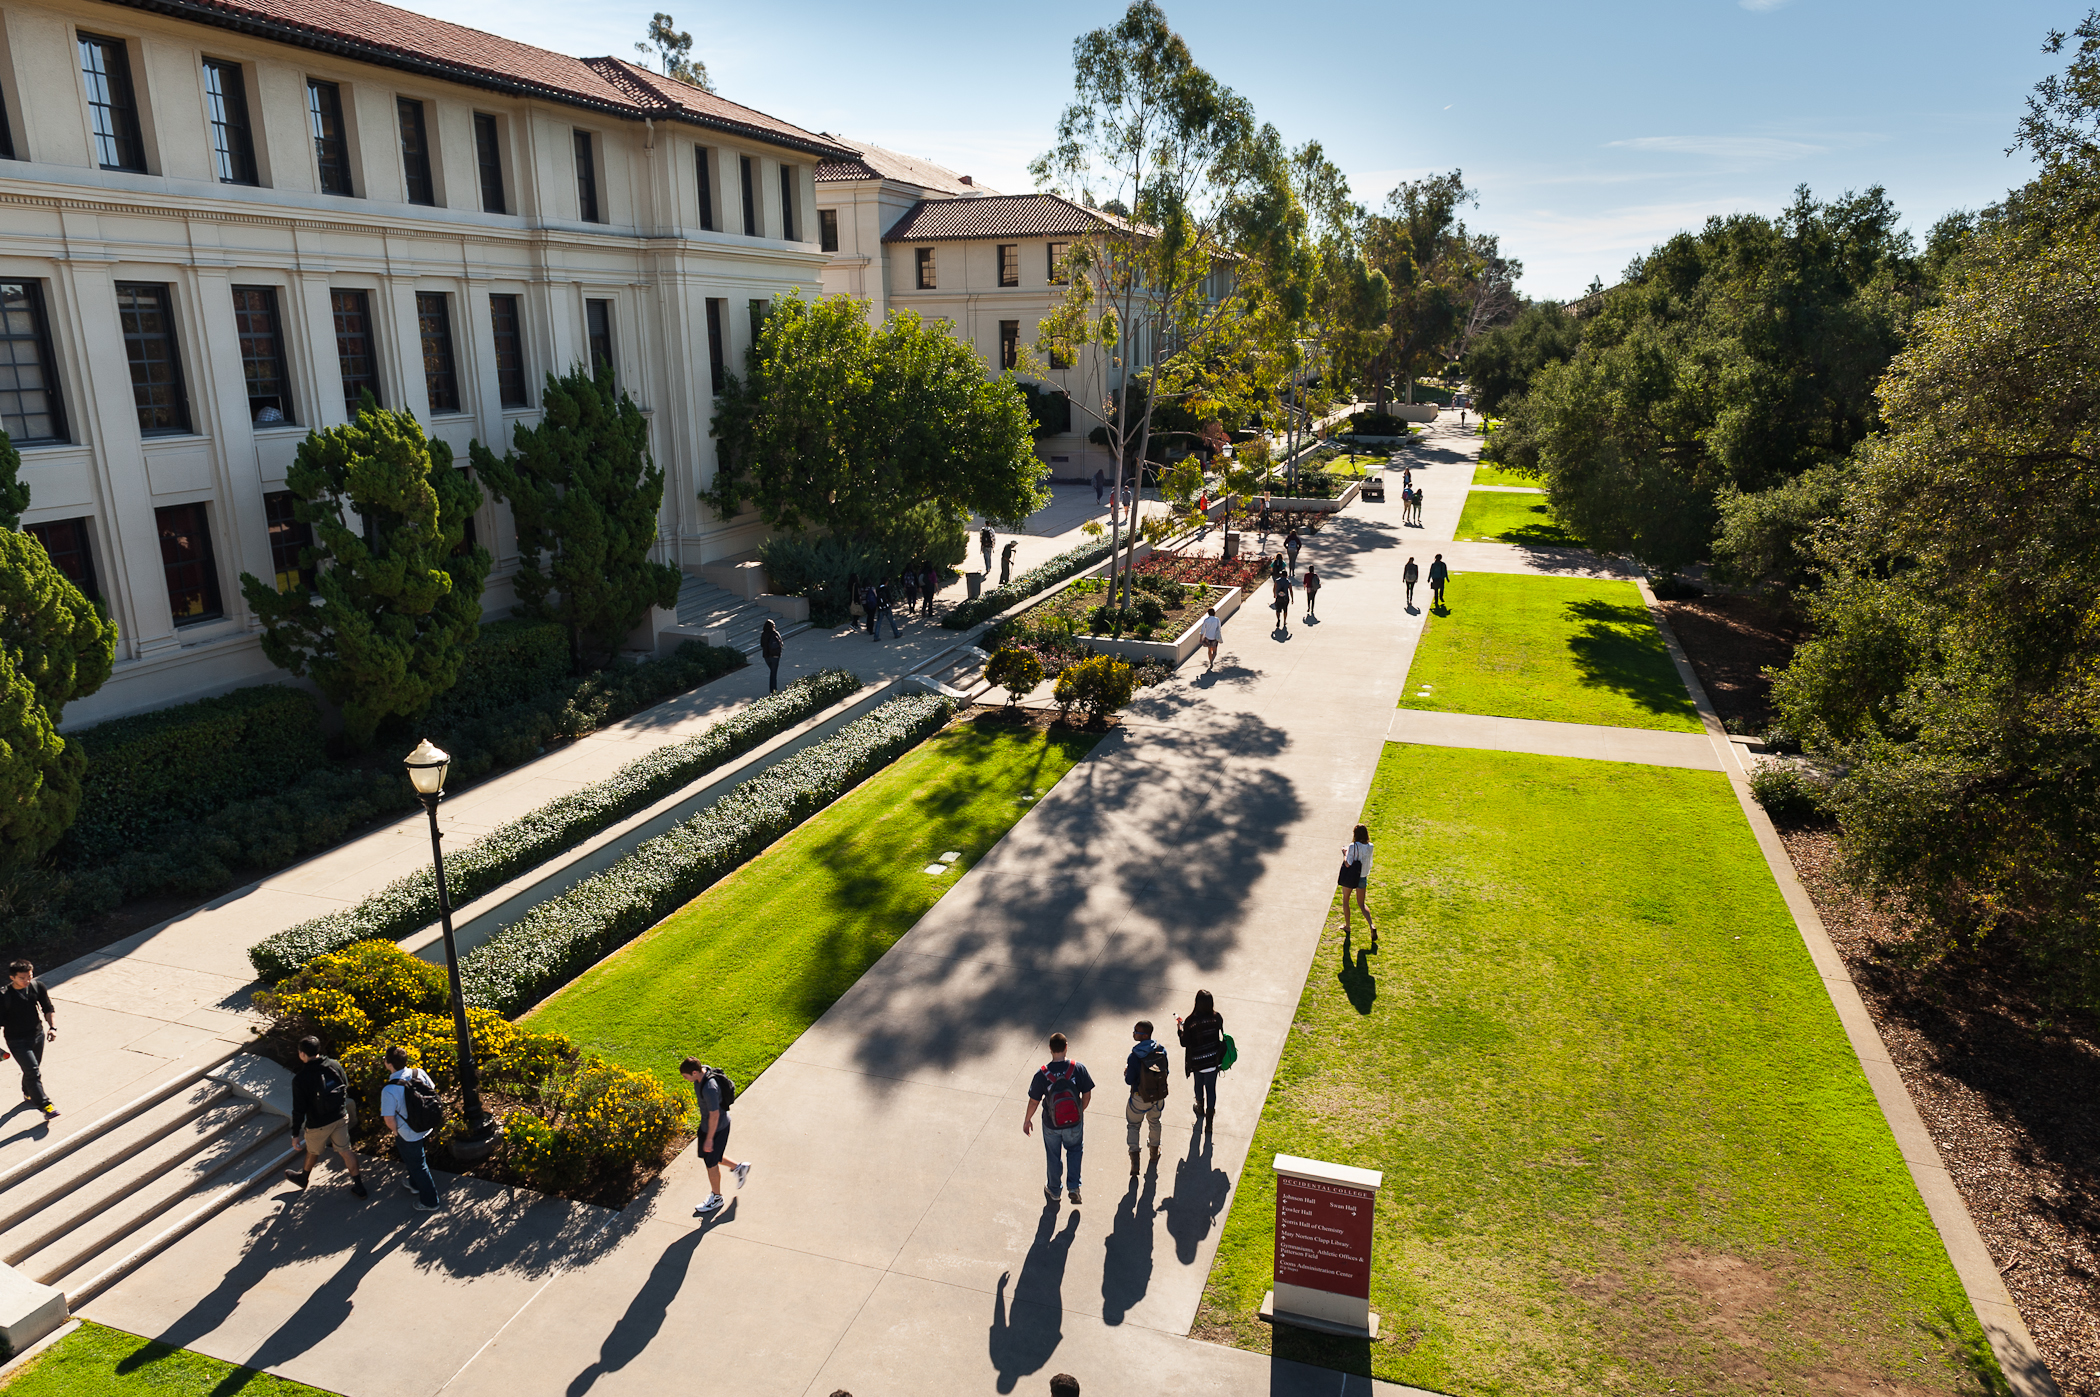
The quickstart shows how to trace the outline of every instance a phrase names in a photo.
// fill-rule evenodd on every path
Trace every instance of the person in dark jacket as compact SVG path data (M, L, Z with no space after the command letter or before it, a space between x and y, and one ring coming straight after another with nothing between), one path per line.
M984 563L984 571L988 574L991 568L996 540L996 536L991 528L987 527L980 530L979 541Z
M1150 1165L1156 1169L1159 1158L1166 1085L1170 1064L1167 1049L1153 1039L1154 1026L1150 1020L1139 1020L1133 1028L1134 1045L1126 1059L1125 1080L1130 1090L1126 1108L1127 1140L1132 1179L1139 1176L1139 1151L1141 1127L1149 1124ZM1159 1072L1151 1079L1160 1095L1148 1101L1145 1094L1147 1069L1156 1062Z
M1187 1019L1177 1016L1177 1037L1184 1050L1184 1072L1194 1079L1196 1116L1207 1121L1214 1119L1217 1077L1223 1056L1224 1033L1222 1016L1216 1012L1212 995L1208 990L1198 990L1193 1007Z
M933 615L935 595L939 587L939 571L931 561L927 560L922 564L921 587L925 614L929 617Z
M1018 545L1016 541L1009 541L1004 545L1000 555L1000 579L999 584L1002 588L1010 583Z
M784 650L783 638L774 620L769 619L764 622L759 640L760 651L769 668L769 694L778 691L778 676L779 666Z
M307 1186L311 1171L333 1147L341 1157L348 1172L351 1191L360 1200L368 1196L350 1134L348 1075L339 1062L322 1055L319 1038L309 1035L297 1043L300 1066L293 1076L291 1132L300 1143L298 1156L285 1171L286 1178L303 1190Z
M4 1036L7 1054L12 1055L21 1073L24 1100L35 1106L47 1119L59 1113L44 1088L40 1069L47 1036L56 1037L55 1010L46 987L35 978L33 965L24 959L10 962L8 984L0 990L0 1036Z
M864 609L865 617L872 640L879 643L881 597L877 586L871 582L866 585L860 599Z

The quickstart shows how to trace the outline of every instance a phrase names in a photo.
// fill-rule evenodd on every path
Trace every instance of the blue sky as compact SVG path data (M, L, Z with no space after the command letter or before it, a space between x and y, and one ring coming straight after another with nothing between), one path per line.
M1778 210L1801 182L1823 196L1881 183L1919 234L1947 210L1985 205L2029 176L2026 158L2004 155L2031 84L2061 63L2039 51L2047 29L2075 25L2085 5L2002 0L1989 6L1825 0L1652 0L1608 6L1510 1L1462 6L1315 0L1290 5L1166 0L1167 14L1205 68L1246 95L1291 144L1318 138L1350 177L1357 199L1375 207L1399 180L1458 167L1481 196L1468 224L1495 233L1527 269L1520 289L1537 298L1578 295L1594 274L1612 283L1631 257L1713 213ZM658 2L673 12L724 95L799 124L926 156L1007 193L1031 188L1025 165L1043 149L1071 88L1071 39L1120 15L1122 4L1008 5L918 0L883 5L810 0L688 8L692 0L582 6L545 0L413 0L408 7L580 56L631 54Z

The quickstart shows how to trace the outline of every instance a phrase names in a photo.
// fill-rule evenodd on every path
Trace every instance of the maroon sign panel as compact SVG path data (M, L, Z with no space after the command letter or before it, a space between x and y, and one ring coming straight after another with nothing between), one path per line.
M1374 1193L1370 1190L1278 1175L1274 1280L1353 1298L1368 1299L1371 1268Z

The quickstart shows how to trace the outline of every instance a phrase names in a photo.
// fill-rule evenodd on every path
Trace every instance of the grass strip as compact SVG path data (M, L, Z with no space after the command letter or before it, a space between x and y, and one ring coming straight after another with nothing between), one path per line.
M944 628L964 630L1107 558L1112 542L1105 537L1064 552L1017 576L1005 585L983 592L979 598L958 603L942 616L940 623Z
M1542 489L1544 484L1542 477L1530 472L1506 468L1489 463L1482 463L1477 466L1471 483L1476 486L1509 486Z
M98 1397L134 1393L173 1397L329 1397L320 1389L85 1321L80 1327L42 1352L0 1386L10 1397Z
M456 908L565 852L857 691L862 681L849 671L833 669L804 677L734 713L692 738L662 747L621 767L611 776L560 797L446 856L448 891ZM365 939L398 940L435 921L439 913L433 870L421 867L353 906L287 928L250 947L249 958L261 978L270 984L296 973L310 958Z
M1382 934L1378 955L1345 940L1333 915L1305 987L1222 1237L1195 1335L1442 1392L1523 1397L1539 1394L1850 1392L1954 1393L1989 1357L1936 1231L1726 780L1720 773L1392 743L1386 746L1363 814L1379 853L1369 899ZM1370 1303L1383 1322L1377 1343L1329 1338L1255 1320L1273 1266L1275 1178L1265 1164L1279 1151L1380 1170ZM1970 1351L1960 1364L1936 1328Z
M870 967L1098 741L1098 735L1064 729L1044 730L981 718L937 734L534 1009L525 1022L535 1031L564 1033L606 1060L655 1075L677 1090L676 1064L688 1053L724 1066L740 1084L754 1079ZM924 872L950 851L961 854L945 875Z
M1490 541L1538 547L1583 547L1581 540L1563 528L1541 496L1494 492L1470 491L1453 537L1458 541Z
M1398 705L1405 708L1685 732L1702 730L1696 709L1633 582L1467 572L1450 579L1444 609L1429 616Z
M466 1002L512 1017L638 935L947 723L957 705L943 696L924 694L892 699L826 739L766 767L675 828L646 841L603 872L538 905L462 958L460 972Z

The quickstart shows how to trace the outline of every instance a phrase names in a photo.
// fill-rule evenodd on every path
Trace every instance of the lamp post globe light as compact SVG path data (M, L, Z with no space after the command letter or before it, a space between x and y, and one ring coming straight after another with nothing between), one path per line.
M403 760L410 779L429 818L435 877L456 1039L466 1130L449 1145L451 1155L461 1163L471 1165L487 1158L495 1149L498 1137L495 1123L482 1106L478 1089L478 1071L472 1049L444 871L437 814L450 757L426 738Z

